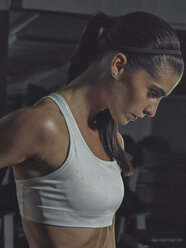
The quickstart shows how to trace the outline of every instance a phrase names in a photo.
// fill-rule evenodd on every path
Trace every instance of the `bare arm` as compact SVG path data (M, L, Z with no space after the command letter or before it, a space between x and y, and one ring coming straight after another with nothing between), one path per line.
M0 119L0 168L2 168L10 165L14 165L20 163L29 157L33 154L35 150L34 146L35 130L34 132L33 119L31 122L31 118L30 114L28 110L20 110L15 112L14 112Z
M48 114L49 110L47 108L46 112L43 108L38 107L34 108L30 107L32 108L27 108L16 111L0 119L0 168L1 168L18 164L34 156L40 156L40 154L43 154L43 149L45 149L47 143L51 141L51 137L53 137L56 132L56 126L50 114Z

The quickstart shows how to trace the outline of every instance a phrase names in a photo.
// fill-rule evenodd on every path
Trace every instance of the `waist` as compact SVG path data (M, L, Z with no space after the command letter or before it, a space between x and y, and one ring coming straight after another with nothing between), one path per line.
M62 227L51 225L47 225L33 222L22 218L23 228L29 244L29 248L67 248L71 247L76 248L103 248L107 240L108 236L111 231L111 227L110 226L102 228L80 228Z

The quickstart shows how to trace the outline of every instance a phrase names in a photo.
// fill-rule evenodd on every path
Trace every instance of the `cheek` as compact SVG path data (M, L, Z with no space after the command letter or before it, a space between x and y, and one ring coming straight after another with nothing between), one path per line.
M146 92L144 90L138 89L136 89L132 91L128 95L126 99L126 111L136 115L141 113L146 105L147 105L147 101L148 101Z
M110 110L111 114L115 121L119 122L121 124L125 124L128 122L128 118L130 118L130 114L136 114L141 113L141 111L145 104L147 100L147 96L145 90L138 87L125 87L125 89L121 88L116 92L112 95L111 100Z
M139 104L142 102L142 97L139 93L139 92L135 90L130 90L132 91L128 91L127 94L126 94L124 99L123 99L126 105L126 107L128 107L132 105Z
M132 98L134 102L138 102L139 104L143 102L147 101L148 97L148 89L147 91L146 87L136 87L133 91L132 93L131 91L131 98Z

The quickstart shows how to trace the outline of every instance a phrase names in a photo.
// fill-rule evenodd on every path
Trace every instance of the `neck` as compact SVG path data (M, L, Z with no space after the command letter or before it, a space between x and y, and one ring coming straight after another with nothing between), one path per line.
M69 105L72 111L76 116L80 120L84 122L89 125L92 121L93 120L95 115L100 111L105 108L107 108L107 98L105 92L105 84L103 78L103 76L99 74L97 70L96 71L92 70L90 70L78 77L74 80L61 91L60 92L64 97ZM96 77L95 76L95 75L100 75Z

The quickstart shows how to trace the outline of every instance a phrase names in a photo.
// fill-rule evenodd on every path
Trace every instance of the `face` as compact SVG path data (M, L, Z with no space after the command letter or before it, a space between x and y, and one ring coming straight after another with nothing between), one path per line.
M117 123L121 124L125 124L132 120L136 120L138 118L142 118L146 115L153 117L156 112L161 99L170 94L180 81L181 77L169 69L166 69L163 74L155 80L149 73L144 70L140 70L132 75L128 75L124 72L117 78L112 82L113 84L112 93L110 97L109 105L109 109L113 118Z

